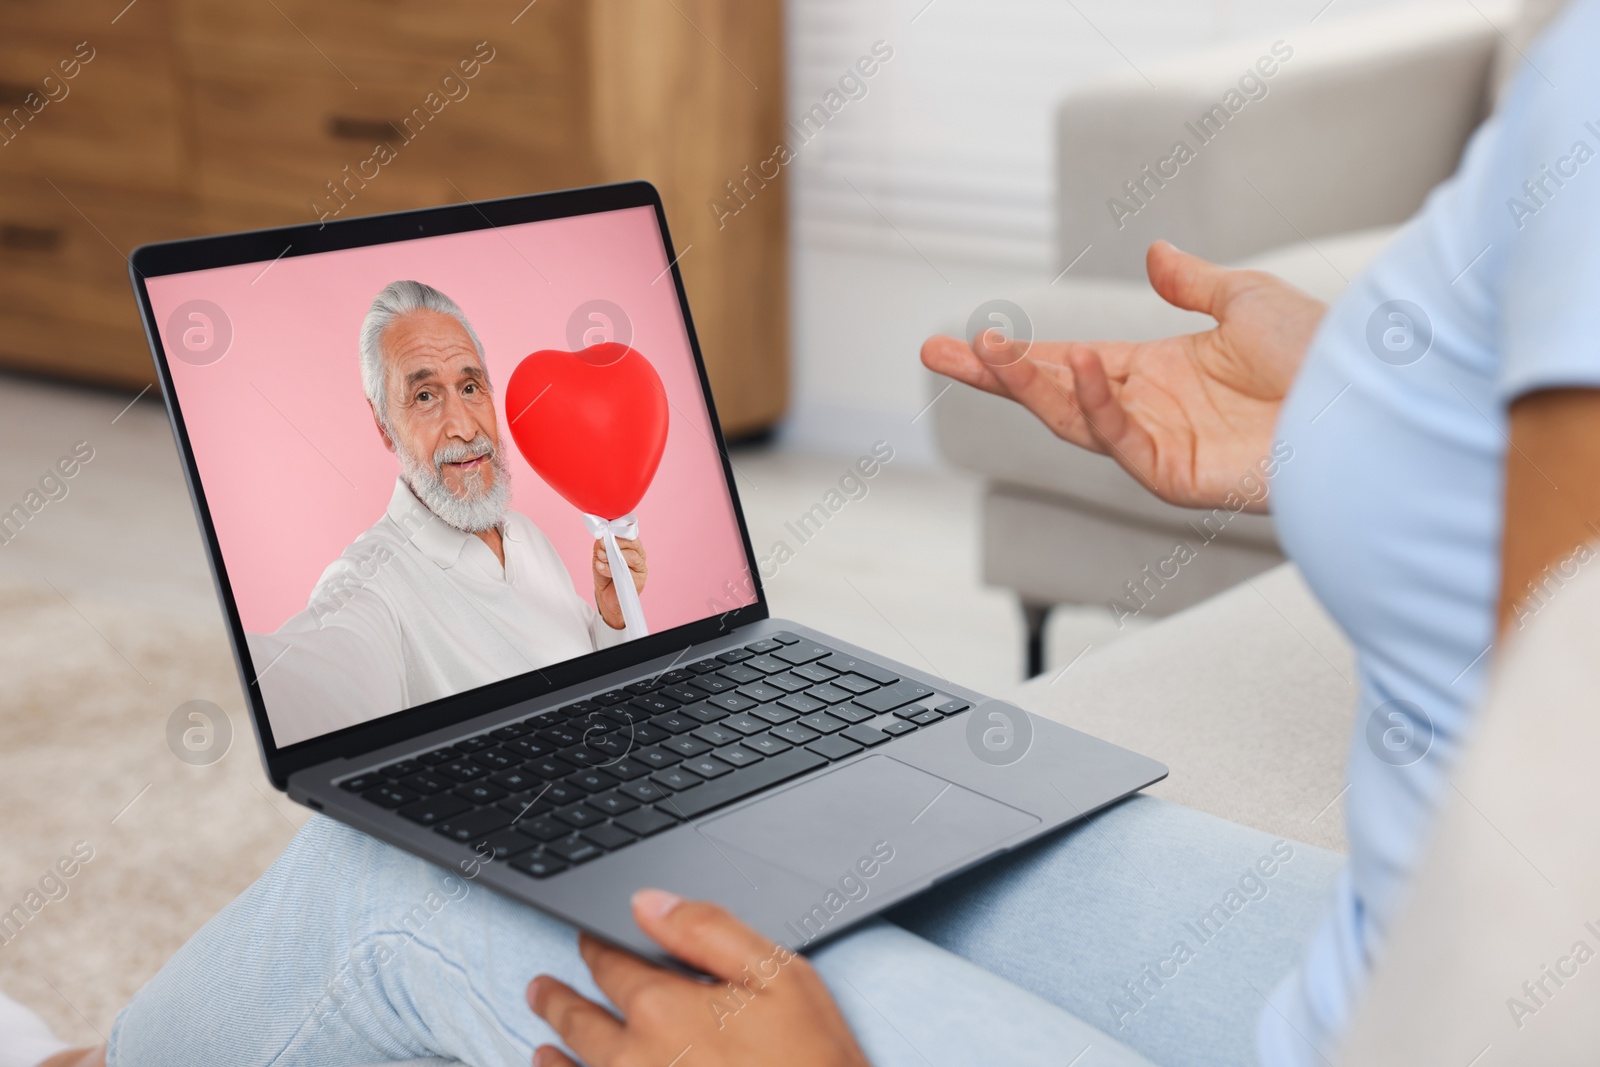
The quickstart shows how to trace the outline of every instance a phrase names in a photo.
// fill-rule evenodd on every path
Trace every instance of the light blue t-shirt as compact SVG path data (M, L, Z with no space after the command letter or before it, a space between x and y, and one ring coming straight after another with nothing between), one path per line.
M1258 1031L1261 1060L1271 1067L1321 1063L1333 1056L1398 912L1406 882L1419 862L1485 686L1495 632L1509 403L1522 394L1552 386L1600 387L1600 35L1600 0L1576 0L1528 54L1498 112L1472 139L1457 175L1434 191L1421 211L1331 307L1281 413L1276 434L1294 450L1273 483L1273 507L1281 543L1356 648L1359 701L1345 799L1351 862L1300 966L1275 992ZM1521 862L1508 845L1506 863Z

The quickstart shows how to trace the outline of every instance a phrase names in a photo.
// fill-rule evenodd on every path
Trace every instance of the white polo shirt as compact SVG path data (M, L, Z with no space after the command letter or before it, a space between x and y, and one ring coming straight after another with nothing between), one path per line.
M312 591L307 609L289 618L275 633L246 635L275 739L280 747L618 644L622 639L576 591L571 575L545 534L524 515L510 510L501 525L505 567L479 537L453 528L429 511L399 478L384 516L361 535L327 568Z

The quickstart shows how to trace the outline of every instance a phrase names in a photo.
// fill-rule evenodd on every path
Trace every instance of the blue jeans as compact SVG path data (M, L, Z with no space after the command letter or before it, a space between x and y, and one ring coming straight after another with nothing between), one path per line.
M1343 858L1141 795L1089 820L947 882L816 951L811 957L874 1065L1061 1064L1170 1066L1254 1063L1254 1028L1266 996L1291 967L1331 891ZM197 933L121 1013L110 1039L109 1067L168 1067L180 1064L340 1067L437 1057L481 1067L526 1067L533 1048L556 1037L525 1005L524 986L538 972L552 973L590 997L602 999L578 957L572 927L323 817L312 818L266 874Z

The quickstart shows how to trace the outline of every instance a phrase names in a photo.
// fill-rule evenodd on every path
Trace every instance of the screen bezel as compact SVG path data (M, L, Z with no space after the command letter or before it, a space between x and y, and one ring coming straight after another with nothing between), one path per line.
M138 247L129 258L130 275L218 594L225 613L236 663L269 777L280 790L295 771L334 759L372 751L682 649L769 616L767 602L671 237L658 191L649 182L637 181L341 220L151 244ZM724 482L738 526L756 602L684 625L279 748L255 676L247 642L144 279L234 266L637 207L653 208L721 462Z

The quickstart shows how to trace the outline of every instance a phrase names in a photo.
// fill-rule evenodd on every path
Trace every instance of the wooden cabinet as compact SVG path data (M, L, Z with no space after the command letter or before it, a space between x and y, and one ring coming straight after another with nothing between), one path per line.
M652 179L662 190L723 424L732 436L759 431L782 417L787 386L786 205L781 179L722 225L712 207L747 165L766 159L783 136L782 18L778 0L685 0L650 6L626 0L539 0L525 8L460 0L136 0L0 0L0 366L137 388L153 375L126 275L126 252L144 241L352 216L632 178ZM375 180L362 180L359 167L381 142L396 149ZM424 104L431 92L450 102L434 116Z

